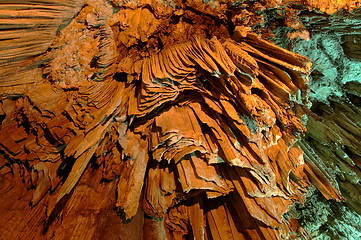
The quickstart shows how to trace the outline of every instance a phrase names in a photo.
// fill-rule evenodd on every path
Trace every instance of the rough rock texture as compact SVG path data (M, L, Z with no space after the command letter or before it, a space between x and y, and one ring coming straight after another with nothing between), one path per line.
M320 192L319 199L347 200L344 208L359 211L360 168L359 83L339 71L329 85L339 90L342 85L346 89L323 97L316 93L321 88L316 81L317 72L326 75L320 64L313 68L311 87L312 113L309 108L307 75L310 69L310 60L261 39L255 32L265 37L277 36L280 24L289 30L281 32L290 39L301 37L324 44L331 43L309 33L313 25L304 21L312 16L322 15L324 24L332 29L332 18L314 12L304 16L314 6L322 10L321 2L255 1L93 1L84 2L68 1L32 3L28 1L0 5L4 22L1 34L0 118L1 122L0 143L1 158L0 215L2 222L1 235L9 239L225 239L259 239L306 238L323 233L318 227L304 221L303 217L313 213L302 213L301 205L309 206L316 194L307 197L308 190L316 188ZM338 50L344 49L346 66L352 66L359 56L353 44L358 37L343 33L330 40L344 39ZM330 13L339 8L357 7L358 1L343 4L329 1L326 12ZM328 62L336 63L338 55L330 56L324 51Z
M332 15L328 15L315 11L310 12L302 8L295 12L301 27L297 29L279 25L275 32L274 39L278 44L302 55L309 57L313 63L310 78L310 98L313 114L308 115L306 138L302 142L306 159L311 157L329 178L333 185L339 189L346 200L344 204L324 201L319 197L317 192L311 195L299 212L302 224L309 230L314 238L323 239L359 239L361 235L359 228L361 219L359 206L361 189L360 158L360 71L361 62L358 54L360 47L358 40L361 19L360 8L350 12L342 10ZM314 216L323 216L318 219ZM303 34L306 29L308 34Z
M309 57L314 63L310 78L311 98L313 105L311 109L316 115L310 115L307 125L308 132L305 141L305 148L314 150L307 155L315 157L324 170L340 190L346 200L344 204L330 203L319 201L320 205L325 205L326 212L325 217L334 224L326 224L315 231L313 235L322 239L359 239L361 235L359 228L361 220L360 198L361 182L360 161L361 157L360 148L360 115L361 111L360 98L361 75L360 70L361 62L358 56L359 49L358 36L361 30L360 25L361 14L359 8L351 12L341 11L329 16L320 17L319 13L311 17L303 17L304 24L309 29L312 36L311 41L298 40L292 50ZM316 225L309 224L314 230Z

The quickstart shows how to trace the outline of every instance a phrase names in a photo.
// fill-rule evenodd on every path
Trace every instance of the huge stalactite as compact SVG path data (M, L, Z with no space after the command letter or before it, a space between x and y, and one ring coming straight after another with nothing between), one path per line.
M310 38L307 26L302 24L302 14L315 7L330 14L341 8L350 10L358 6L358 0L346 3L311 1L173 1L40 1L35 3L23 1L1 3L0 59L0 153L0 201L1 235L9 239L271 239L311 237L298 221L295 204L305 204L309 190L317 189L325 199L344 200L356 211L361 211L357 205L361 163L359 145L360 131L357 116L360 111L358 103L348 105L335 100L331 103L319 103L311 108L307 76L312 71L309 59L280 47L264 39L272 37L280 24L292 30L287 35L290 40L299 37ZM342 183L323 166L336 164L344 174ZM351 92L357 92L357 83L349 82ZM268 19L273 13L274 21Z

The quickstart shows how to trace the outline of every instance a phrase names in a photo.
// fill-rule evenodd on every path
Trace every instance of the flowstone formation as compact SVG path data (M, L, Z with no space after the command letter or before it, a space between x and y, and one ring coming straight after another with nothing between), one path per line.
M277 46L264 38L275 37L280 18L292 31L288 38L307 37L307 28L298 17L297 7L304 2L311 9L318 6L311 2L267 1L117 1L38 1L21 1L0 4L1 16L5 23L1 29L0 130L0 201L1 235L8 239L281 239L310 238L312 234L300 225L303 220L295 209L305 203L310 190L317 189L322 199L347 200L357 208L354 195L359 180L342 185L325 168L324 152L339 154L352 168L342 168L359 174L358 126L353 124L356 109L339 104L335 107L344 113L345 121L332 120L337 112L326 103L321 112L312 113L307 76L311 69L311 61L307 58ZM331 1L329 8L356 7L357 1L342 6ZM339 149L330 148L337 131ZM279 11L280 15L270 17L273 10ZM344 157L343 153L348 154L353 160Z
M302 216L304 224L310 231L313 237L317 239L359 239L361 235L360 229L361 221L360 197L361 187L360 159L361 155L360 148L360 116L361 112L360 105L361 61L360 54L361 12L359 8L349 12L341 10L331 15L326 15L316 11L311 12L303 11L298 11L298 17L311 36L310 40L296 39L283 41L293 51L310 58L313 63L310 78L310 100L312 104L311 110L314 114L308 115L308 121L306 126L308 130L302 144L307 157L311 157L340 191L345 199L345 203L327 202L318 197L317 192L312 196L301 211L306 214ZM291 32L294 30L282 28L277 35L278 42L287 32ZM322 220L315 218L310 222L308 216L316 215L322 212Z

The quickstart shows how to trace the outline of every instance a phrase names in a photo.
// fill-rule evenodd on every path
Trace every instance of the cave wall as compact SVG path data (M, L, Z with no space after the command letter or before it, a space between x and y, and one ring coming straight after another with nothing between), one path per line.
M349 12L344 10L333 12L323 10L323 12L317 10L310 12L301 10L297 13L302 27L298 29L287 28L283 25L275 29L274 41L292 51L308 57L313 63L309 78L311 109L314 114L308 115L307 132L304 141L304 149L307 155L313 158L318 164L327 173L334 184L338 187L345 198L345 202L325 201L317 191L311 191L304 206L299 205L290 212L296 211L303 224L309 231L314 239L359 239L361 235L359 228L361 224L361 218L359 205L360 201L360 152L356 149L360 148L360 113L361 60L359 56L360 46L359 42L361 17L360 8ZM327 16L324 12L333 14Z

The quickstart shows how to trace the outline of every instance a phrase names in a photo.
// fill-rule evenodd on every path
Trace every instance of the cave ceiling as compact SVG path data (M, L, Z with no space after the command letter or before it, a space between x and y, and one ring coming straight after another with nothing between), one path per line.
M360 113L361 21L360 1L306 0L221 1L99 0L79 1L73 0L5 1L0 2L0 232L6 239L312 239L335 239L340 235L352 240L361 235L356 229L361 224L360 209L361 147Z

